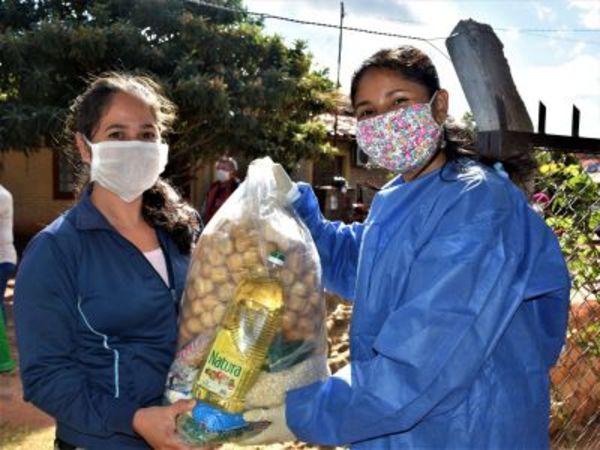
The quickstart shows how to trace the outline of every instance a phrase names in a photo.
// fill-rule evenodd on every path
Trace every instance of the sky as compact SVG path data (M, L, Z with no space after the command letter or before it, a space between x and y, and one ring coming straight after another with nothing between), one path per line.
M354 27L427 38L441 38L431 42L439 49L419 41L344 31L340 79L341 91L348 95L351 75L362 61L380 49L410 44L422 49L431 57L437 68L442 84L450 93L450 113L459 119L469 108L451 61L447 57L445 41L460 20L471 19L491 25L504 46L505 55L510 65L514 81L536 128L538 103L542 101L547 107L546 132L556 134L570 134L572 104L581 110L580 136L600 138L600 0L539 0L535 1L483 0L345 0L344 26ZM264 23L267 34L279 34L289 45L298 39L306 41L314 59L315 68L327 68L331 79L335 81L337 73L338 45L339 30L294 23L267 18ZM251 11L331 24L340 24L340 0L245 0L245 6ZM531 32L530 29L560 30L556 32Z

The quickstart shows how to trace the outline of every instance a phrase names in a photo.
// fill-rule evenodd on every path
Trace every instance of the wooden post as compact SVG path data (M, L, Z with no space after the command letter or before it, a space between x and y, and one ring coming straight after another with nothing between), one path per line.
M489 25L479 23L469 19L459 22L446 42L450 56L472 112L479 131L483 132L500 130L529 132L533 131L532 123L524 104L518 93L510 71L510 67L503 53L503 45Z

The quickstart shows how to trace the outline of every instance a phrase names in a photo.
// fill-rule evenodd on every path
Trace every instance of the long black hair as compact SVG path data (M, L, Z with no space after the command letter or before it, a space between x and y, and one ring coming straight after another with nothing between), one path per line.
M426 88L430 99L441 87L437 71L430 58L423 52L417 48L410 46L402 46L394 49L384 49L377 52L367 59L363 63L353 75L351 85L351 103L354 108L356 94L361 80L367 71L371 69L387 69L398 73L401 77L420 84ZM479 154L476 148L474 132L449 119L444 125L444 139L445 143L443 150L448 161L452 161L462 157L466 157L478 160L488 165L492 166L499 161ZM513 181L527 191L528 187L528 182L532 180L537 168L537 164L531 153L523 152L507 159L502 160L505 170Z
M121 92L141 98L150 108L155 118L161 134L169 131L176 117L176 106L164 95L161 86L149 77L116 72L112 72L100 76L92 80L86 91L76 98L70 108L70 113L67 119L65 136L69 143L67 148L72 161L77 161L80 155L72 148L76 133L80 133L91 140L103 115L109 106L114 95ZM174 241L182 253L189 254L194 240L199 232L199 217L196 211L183 200L179 194L166 180L159 178L154 185L143 193L142 202L142 217L151 225L164 228ZM78 194L89 184L89 168L84 164L75 164L79 169L76 190Z

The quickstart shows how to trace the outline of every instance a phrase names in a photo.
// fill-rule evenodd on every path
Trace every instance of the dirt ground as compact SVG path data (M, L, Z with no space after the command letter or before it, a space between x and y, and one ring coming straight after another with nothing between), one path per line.
M54 420L33 406L23 401L22 396L22 387L20 382L18 370L6 373L0 373L0 448L8 450L51 450L54 431ZM16 342L12 312L12 292L13 282L10 282L7 292L8 337L13 360L17 361L18 357L16 353Z
M30 404L23 401L23 396L18 369L5 373L0 373L0 449L7 450L53 450L53 444L55 423L53 419ZM330 299L328 307L329 314L327 324L329 333L330 354L330 366L334 372L348 361L347 324L349 319L351 308L334 300ZM18 361L14 323L12 315L12 289L15 283L10 280L6 295L6 308L8 316L8 337L13 360ZM258 447L255 448L265 450L314 449L315 447L297 443L289 443ZM226 445L222 450L232 450L241 447L233 445Z

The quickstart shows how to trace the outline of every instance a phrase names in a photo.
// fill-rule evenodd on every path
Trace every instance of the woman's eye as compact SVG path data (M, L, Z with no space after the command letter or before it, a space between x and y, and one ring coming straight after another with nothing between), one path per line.
M373 114L371 110L364 110L360 112L359 111L358 118L360 119L368 117Z
M108 136L109 139L112 140L122 140L124 137L122 132L116 131L115 132L111 132Z
M142 135L142 139L145 141L155 141L156 139L156 134L153 132L146 132Z
M408 100L409 99L403 98L398 98L394 99L394 105L401 105L405 104Z

